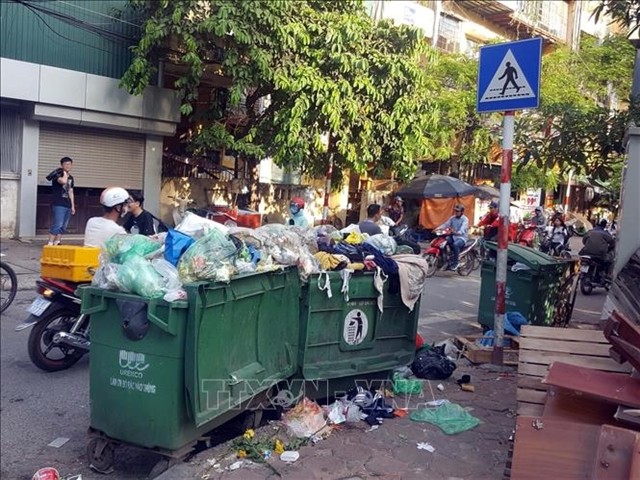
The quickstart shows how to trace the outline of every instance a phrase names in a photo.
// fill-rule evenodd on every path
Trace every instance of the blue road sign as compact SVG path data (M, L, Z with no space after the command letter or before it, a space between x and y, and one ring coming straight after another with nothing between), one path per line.
M539 104L542 38L536 38L519 41L480 47L477 99L477 112L483 112L505 111L537 108Z

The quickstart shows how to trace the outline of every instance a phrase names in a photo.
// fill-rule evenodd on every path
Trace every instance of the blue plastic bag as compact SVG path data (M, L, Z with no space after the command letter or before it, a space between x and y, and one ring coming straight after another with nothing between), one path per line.
M165 243L165 249L164 256L166 260L176 266L182 254L196 241L189 236L174 229L170 229L168 232Z

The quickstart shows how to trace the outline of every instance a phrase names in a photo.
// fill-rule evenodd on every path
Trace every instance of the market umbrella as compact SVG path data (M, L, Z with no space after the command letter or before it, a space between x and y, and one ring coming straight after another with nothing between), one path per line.
M474 186L470 185L465 182L454 177L432 174L412 181L407 185L395 193L405 199L446 198L462 197L475 194L477 190Z

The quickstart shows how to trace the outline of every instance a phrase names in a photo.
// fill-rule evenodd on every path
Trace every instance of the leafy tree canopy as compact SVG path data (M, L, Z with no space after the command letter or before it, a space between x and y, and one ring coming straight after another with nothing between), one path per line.
M376 23L366 14L361 0L333 2L318 0L277 1L237 0L169 0L155 1L131 0L134 6L145 10L146 20L142 37L134 50L134 58L121 83L131 93L140 94L150 82L159 60L165 59L184 68L176 85L183 100L182 113L199 122L191 144L197 152L225 148L237 151L249 158L257 159L269 156L280 166L302 170L313 175L324 175L328 166L327 143L334 162L334 181L345 169L376 174L390 169L402 178L410 177L416 169L416 161L435 152L436 146L429 134L437 126L438 110L428 93L435 84L420 66L419 60L426 52L420 31L407 27L396 27L387 21ZM229 107L242 109L246 114L241 121L231 121L228 112L213 105L196 106L211 74L229 81ZM212 57L216 47L224 48L224 58L220 61ZM330 131L328 142L323 143L322 135Z

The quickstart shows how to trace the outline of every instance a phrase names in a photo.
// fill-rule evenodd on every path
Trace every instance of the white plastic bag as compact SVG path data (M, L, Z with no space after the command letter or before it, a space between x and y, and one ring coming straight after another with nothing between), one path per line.
M191 212L186 212L186 213L183 219L175 229L195 239L199 239L214 228L226 234L229 230L229 228L222 224L199 216Z

